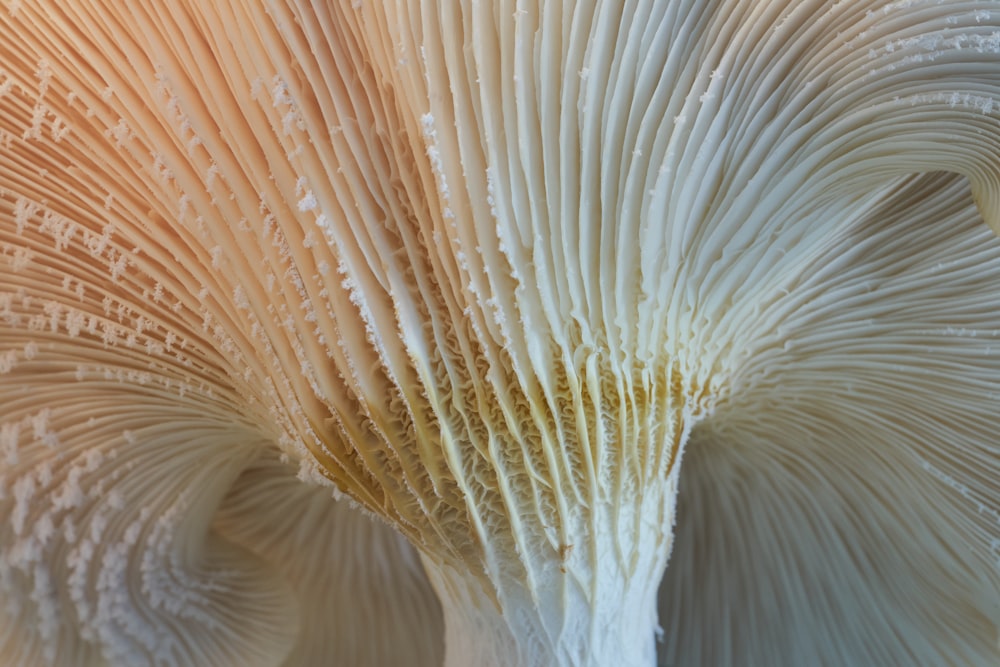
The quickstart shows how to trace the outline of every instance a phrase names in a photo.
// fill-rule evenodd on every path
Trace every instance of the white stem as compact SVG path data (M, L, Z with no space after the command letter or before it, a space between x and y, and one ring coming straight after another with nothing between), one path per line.
M604 507L588 536L575 545L571 559L513 555L503 563L502 572L524 571L524 578L474 572L440 564L426 555L423 560L431 581L442 602L446 631L446 667L648 667L655 665L657 621L656 591L670 551L677 470L655 488L646 490L625 530L621 521L622 508Z
M530 664L529 657L519 650L517 641L507 623L501 615L495 603L487 596L479 582L464 575L451 568L434 566L426 557L424 561L429 578L441 601L445 625L445 667L456 667L460 665L480 665L484 667L523 667Z

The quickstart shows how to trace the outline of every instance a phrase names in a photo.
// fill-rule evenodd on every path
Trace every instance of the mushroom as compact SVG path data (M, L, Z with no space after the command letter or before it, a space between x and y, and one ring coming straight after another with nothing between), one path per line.
M449 666L653 665L662 625L661 663L686 665L995 664L1000 654L1000 455L996 442L1000 363L1000 205L1000 12L991 1L664 0L590 4L477 2L56 3L10 3L0 25L0 506L0 657L13 664L441 664ZM342 651L357 626L364 631L357 647Z

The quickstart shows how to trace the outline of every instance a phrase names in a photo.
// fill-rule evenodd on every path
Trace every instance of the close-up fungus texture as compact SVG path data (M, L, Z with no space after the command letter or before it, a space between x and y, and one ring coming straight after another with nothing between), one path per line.
M1000 660L1000 2L987 0L0 0L0 666L13 667L996 667Z

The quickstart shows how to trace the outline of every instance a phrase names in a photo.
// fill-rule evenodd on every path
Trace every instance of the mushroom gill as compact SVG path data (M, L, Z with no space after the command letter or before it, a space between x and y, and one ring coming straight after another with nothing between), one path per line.
M1000 366L1000 223L1000 10L988 1L636 0L617 2L56 2L8 2L0 23L0 507L0 655L7 663L465 665L520 667L653 664L662 625L661 663L688 665L995 664L1000 650L1000 455L996 443Z

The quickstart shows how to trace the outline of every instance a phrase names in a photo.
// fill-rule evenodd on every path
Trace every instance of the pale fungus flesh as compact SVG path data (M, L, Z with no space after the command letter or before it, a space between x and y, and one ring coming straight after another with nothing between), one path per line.
M1000 6L984 0L636 0L617 2L22 1L0 6L0 518L0 663L7 665L278 665L547 667L925 664L994 666L1000 659L1000 212Z

